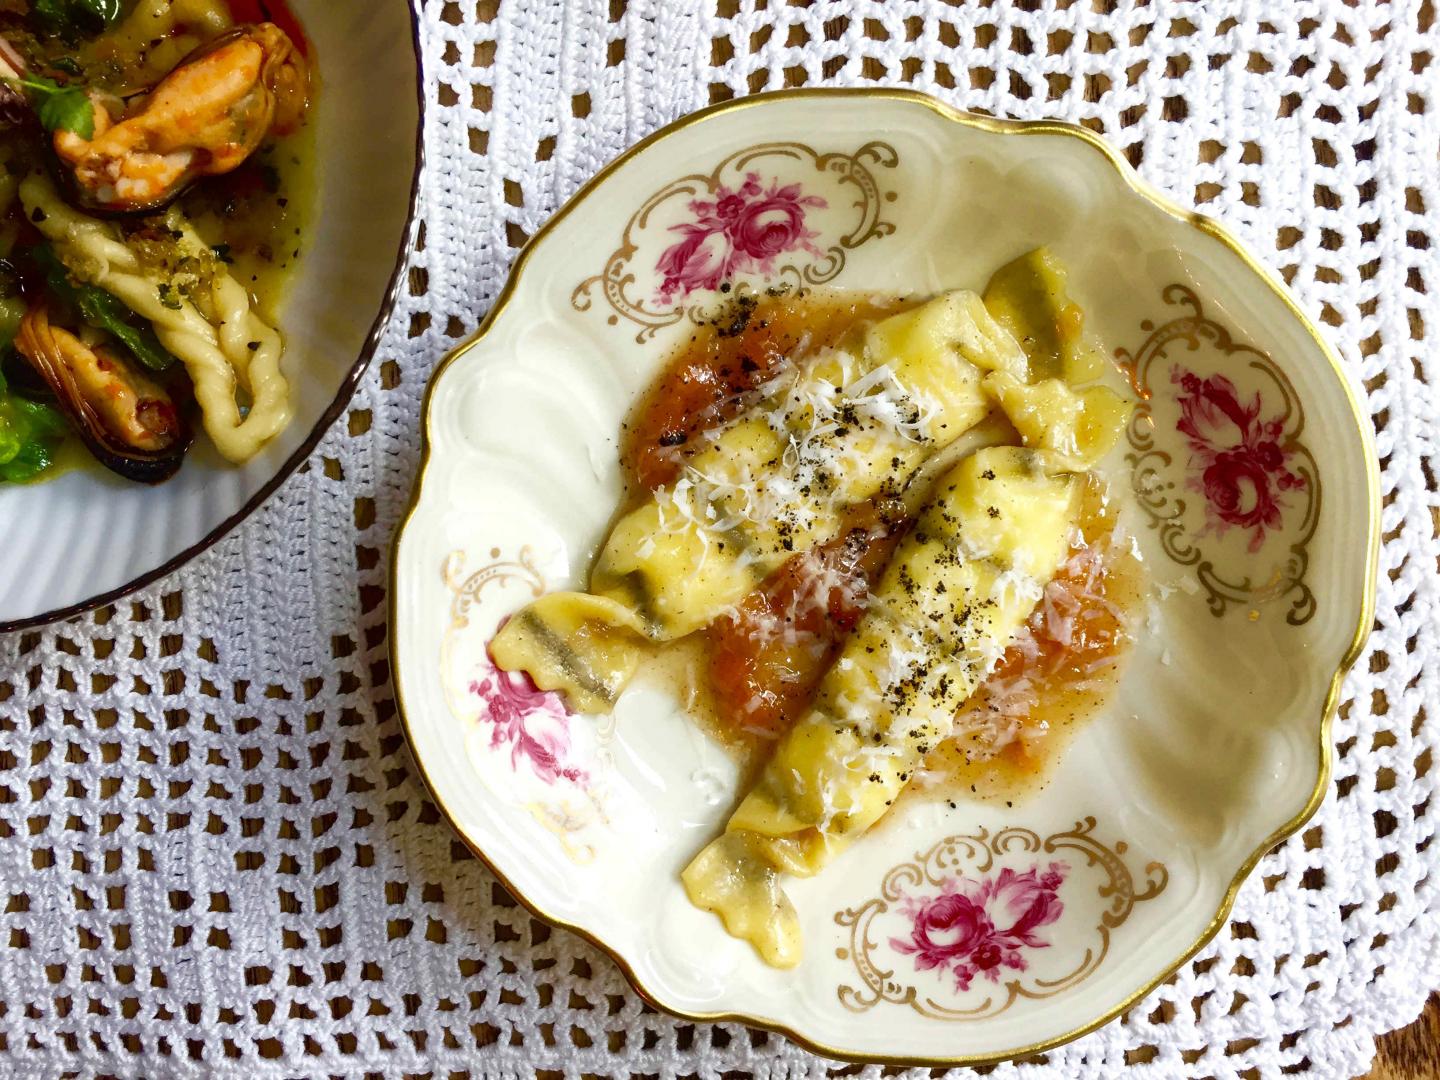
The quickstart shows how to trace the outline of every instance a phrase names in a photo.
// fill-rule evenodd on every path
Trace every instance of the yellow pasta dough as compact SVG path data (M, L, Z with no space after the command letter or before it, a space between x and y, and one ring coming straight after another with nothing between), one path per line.
M505 669L525 669L543 689L560 690L587 708L611 703L639 660L645 641L666 642L700 629L739 601L789 558L836 536L846 509L883 493L897 494L926 457L949 445L985 417L993 406L982 384L987 373L1024 374L1025 358L1014 341L991 317L976 294L958 290L875 324L843 348L820 350L762 389L758 402L727 426L707 434L708 444L688 460L682 475L616 523L591 573L590 592L548 596L506 624L491 646L496 662ZM611 602L617 634L597 632L595 597ZM566 633L565 626L585 626L585 634Z
M1041 246L1002 266L992 275L983 293L984 303L996 320L1019 344L1027 357L1030 382L1058 378L1072 384L1089 382L1099 377L1105 367L1105 351L1094 335L1086 330L1084 311L1069 295L1067 275L1062 263L1047 249Z
M1094 467L1117 442L1130 413L1130 405L1109 388L1097 385L1077 390L1058 377L1028 384L1006 373L996 372L985 378L985 388L999 405L1027 447L1045 451L1064 461L1069 468L1084 470Z
M1098 379L1106 367L1104 352L1097 339L1086 330L1083 310L1069 297L1066 270L1046 248L1038 248L1004 266L993 275L984 291L984 302L998 324L1004 327L1023 350L1027 361L1023 369L996 371L986 377L986 392L999 404L1026 446L1051 452L1076 469L1090 469L1116 444L1129 414L1129 404L1108 388L1096 384L1078 390L1075 386Z
M731 933L752 942L769 964L789 967L799 960L798 920L776 881L779 874L811 875L872 826L892 805L928 752L950 734L955 712L991 670L1065 556L1076 509L1077 480L1048 455L1017 447L991 447L973 454L945 476L886 571L875 598L822 683L811 711L784 737L760 777L730 819L726 833L696 857L681 877L694 904L718 913Z
M232 21L226 0L138 0L122 23L88 48L100 60L112 57L133 58L125 70L127 81L137 89L151 86L169 72L199 45L231 27Z

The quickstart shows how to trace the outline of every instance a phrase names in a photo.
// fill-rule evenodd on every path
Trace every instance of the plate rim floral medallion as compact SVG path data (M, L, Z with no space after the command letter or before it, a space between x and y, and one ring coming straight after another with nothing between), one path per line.
M1339 356L1284 283L1258 261L1239 240L1213 218L1185 208L1140 177L1120 153L1096 133L1080 125L1058 120L1014 120L966 112L920 91L882 87L841 88L803 86L719 102L687 114L646 136L601 168L543 223L518 255L498 296L474 333L447 353L430 377L421 406L421 454L410 496L395 530L389 558L387 607L390 629L389 649L397 715L413 749L415 740L402 688L398 598L400 544L420 504L432 451L431 425L433 392L447 369L477 347L514 297L526 267L543 239L580 207L611 176L662 139L721 115L798 99L875 99L917 105L963 127L998 135L1057 135L1073 137L1103 157L1134 195L1227 248L1284 305L1327 362L1343 394L1364 450L1367 516L1366 572L1357 623L1326 691L1318 732L1316 785L1299 811L1256 846L1231 878L1216 911L1199 935L1159 972L1110 1009L1075 1029L1036 1043L987 1054L938 1056L855 1053L826 1045L783 1022L741 1011L703 1012L674 1005L643 983L622 952L588 929L549 912L515 886L484 849L459 826L418 753L411 754L432 799L457 836L533 917L575 934L610 957L639 996L655 1008L688 1022L738 1023L779 1034L807 1050L839 1061L933 1068L988 1066L1040 1053L1090 1034L1126 1012L1176 973L1216 936L1227 922L1239 891L1265 853L1300 830L1319 809L1330 783L1333 765L1333 726L1343 680L1360 655L1373 624L1380 546L1380 495L1378 465L1371 426Z

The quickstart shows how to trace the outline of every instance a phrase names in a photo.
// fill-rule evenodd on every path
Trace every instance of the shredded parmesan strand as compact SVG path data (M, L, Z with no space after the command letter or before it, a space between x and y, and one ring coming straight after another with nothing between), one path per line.
M992 675L962 708L956 720L955 735L965 740L965 750L971 761L990 759L1017 741L1029 743L1041 739L1049 728L1047 722L1033 718L1041 700L1036 679L1043 679L1082 646L1087 634L1086 620L1096 618L1100 608L1114 616L1127 636L1128 614L1106 595L1106 574L1113 559L1128 552L1133 539L1118 523L1111 533L1088 544L1078 529L1072 535L1070 556L1057 575L1040 590L1035 608L1026 624L1008 644L1008 651L1020 657L1017 674L1004 669ZM1083 694L1104 688L1106 674L1119 662L1116 656L1107 654L1088 660L1078 667L1079 678L1066 679L1067 690ZM1058 659L1042 660L1041 639L1060 647Z
M743 526L760 526L779 521L796 530L809 531L820 517L842 508L843 493L836 481L875 456L875 447L932 442L931 424L939 409L924 395L907 388L887 363L857 375L858 357L830 347L813 353L756 389L748 406L733 421L705 431L705 438L716 442L736 426L761 419L784 444L777 468L757 478L747 462L720 462L706 470L687 462L677 480L656 492L665 532L695 531L705 550L722 534ZM841 372L839 386L826 373Z

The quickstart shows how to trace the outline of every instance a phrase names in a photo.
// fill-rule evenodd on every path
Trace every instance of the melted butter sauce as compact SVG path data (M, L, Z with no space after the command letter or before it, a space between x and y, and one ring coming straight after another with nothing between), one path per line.
M230 274L248 290L261 316L284 331L279 315L303 253L317 194L316 139L313 94L310 117L299 131L268 143L236 176L215 178L198 186L184 206L198 232L209 246L226 248Z
M1042 630L1034 633L1038 650L1008 649L995 674L960 711L961 725L972 729L991 692L1001 680L1026 676L1035 688L1036 704L1027 711L1020 735L997 753L973 730L941 743L926 760L923 781L912 784L900 798L1020 800L1044 786L1070 740L1099 712L1118 678L1131 638L1129 629L1146 592L1145 570L1127 544L1111 542L1117 518L1101 481L1092 477L1084 492L1079 529L1085 545L1099 545L1101 565L1088 594L1081 596L1072 646L1062 646ZM701 327L673 355L624 425L620 458L631 488L630 507L678 477L697 434L734 418L744 407L743 396L777 375L786 362L816 349L836 345L865 323L917 305L918 299L824 292L739 305L714 324ZM739 606L743 621L720 620L709 629L658 650L645 665L646 677L670 687L692 720L738 762L745 791L785 731L805 714L818 683L856 616L835 593L806 618L798 643L759 645L746 631L746 618L780 618L805 571L803 554L788 562ZM850 562L874 582L904 528L878 532L872 548Z

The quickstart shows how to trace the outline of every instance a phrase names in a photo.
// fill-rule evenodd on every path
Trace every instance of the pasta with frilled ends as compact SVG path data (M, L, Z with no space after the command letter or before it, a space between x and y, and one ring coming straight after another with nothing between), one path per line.
M187 263L203 267L205 272L178 279L162 267L147 264L124 238L118 227L69 208L46 176L35 172L21 184L20 197L28 217L53 246L58 257L77 279L107 291L152 324L160 343L182 361L193 383L205 430L224 457L237 464L246 462L289 424L292 414L289 387L280 367L283 346L281 335L256 312L249 293L227 270L176 207L170 209L162 219Z
M1045 451L1075 470L1092 469L1113 446L1129 416L1130 404L1098 381L1107 364L1100 340L1087 329L1082 310L1069 295L1066 269L1046 247L1032 250L1001 267L992 276L982 295L992 318L1010 334L1026 355L1024 370L997 370L986 376L985 389L1003 411L1026 447Z
M1001 446L979 450L945 475L883 576L875 598L822 682L812 707L784 737L720 837L703 849L681 875L691 902L720 916L728 932L753 944L767 964L794 967L801 955L798 914L779 884L781 875L813 876L876 823L900 795L932 749L952 734L956 711L994 667L1064 559L1077 508L1078 480L1055 456L1019 447Z

